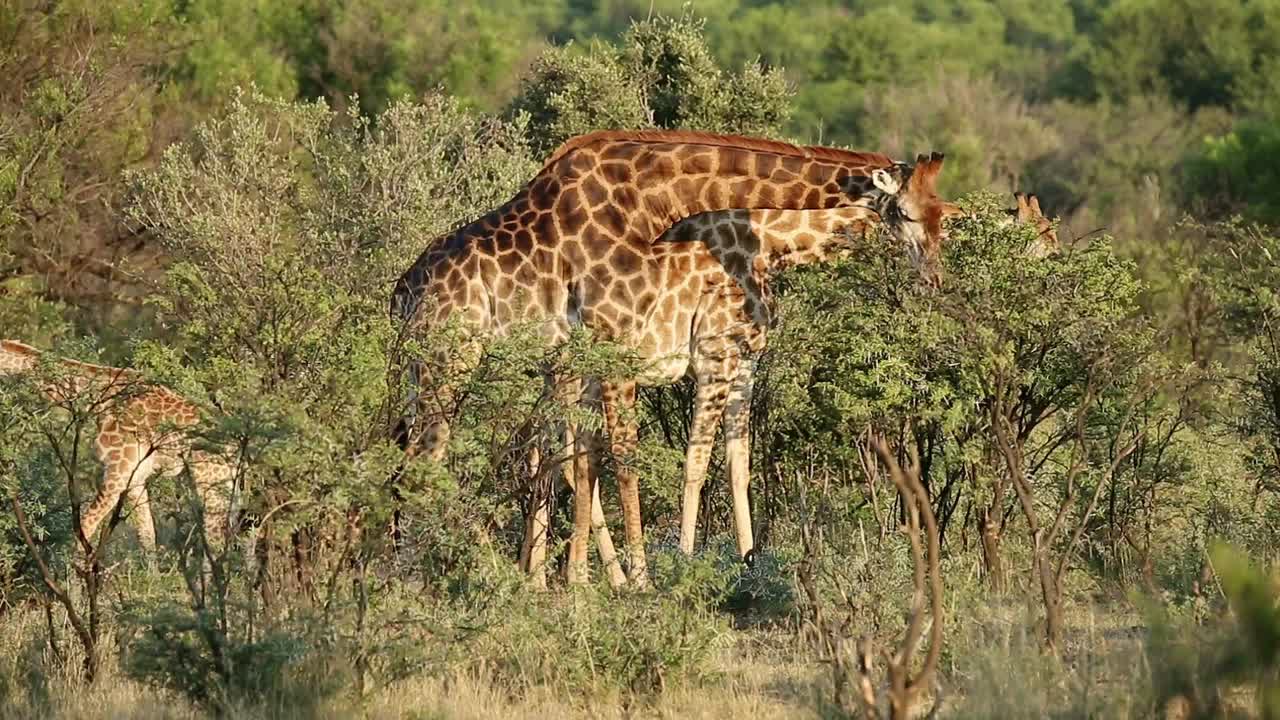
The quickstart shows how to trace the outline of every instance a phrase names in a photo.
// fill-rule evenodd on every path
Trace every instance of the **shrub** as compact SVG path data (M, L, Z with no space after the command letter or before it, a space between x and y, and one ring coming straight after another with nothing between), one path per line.
M1203 138L1200 148L1193 150L1185 168L1186 199L1199 211L1212 218L1226 218L1233 214L1243 214L1252 220L1273 224L1280 221L1280 207L1275 200L1280 189L1280 172L1276 169L1280 154L1280 123L1260 120L1239 121L1228 133Z
M728 626L716 609L728 592L731 577L710 558L688 559L676 552L658 553L651 560L655 592L617 595L599 587L586 588L565 596L539 595L531 599L522 593L494 603L492 591L485 591L488 623L468 645L467 665L491 673L509 687L526 690L541 684L567 692L584 688L596 692L615 690L649 693L708 677L711 654L722 645ZM458 598L462 607L470 606L472 595ZM500 586L511 589L519 586L508 582Z
M508 113L529 115L529 142L543 156L573 135L599 129L637 129L651 127L776 136L789 115L791 93L780 70L765 68L754 62L746 62L738 73L726 71L714 60L703 34L703 23L686 14L678 18L660 16L633 23L618 47L597 43L582 51L574 47L553 48L541 55L510 105Z
M1189 718L1220 717L1239 709L1241 700L1235 690L1246 687L1254 694L1253 703L1262 718L1276 717L1280 710L1280 685L1277 680L1280 663L1280 605L1277 601L1276 582L1270 569L1257 565L1237 549L1219 544L1209 552L1222 595L1231 612L1197 627L1193 618L1180 618L1159 606L1149 603L1147 611L1151 632L1147 647L1148 661L1152 667L1154 699L1162 708L1177 704Z

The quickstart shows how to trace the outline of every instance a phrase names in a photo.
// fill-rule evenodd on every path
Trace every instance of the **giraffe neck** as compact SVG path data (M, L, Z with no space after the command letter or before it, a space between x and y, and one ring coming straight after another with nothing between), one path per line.
M5 375L9 376L30 373L38 367L42 353L38 349L20 342L11 340L0 340L0 376ZM79 373L69 373L57 383L39 383L39 390L52 402L59 402L67 397L76 395L84 391L89 386L89 380Z
M38 350L23 343L11 340L0 340L0 375L14 375L31 371L37 364L39 356Z
M751 234L759 238L764 265L770 270L831 260L850 248L853 241L864 236L873 223L878 222L878 217L859 208L838 208L818 210L754 210L748 212L748 225Z
M733 209L825 209L855 206L876 210L886 197L872 182L872 173L878 170L901 172L902 167L883 155L796 146L747 138L692 135L692 139L682 140L688 133L637 133L642 140L625 135L618 139L606 133L607 139L558 152L529 187L532 205L554 206L562 229L580 226L573 216L581 214L583 223L594 220L608 226L610 218L627 221L616 225L621 234L634 233L647 244L669 227L693 214Z
M808 264L833 259L849 248L854 239L862 237L874 222L878 221L876 214L857 207L815 210L737 210L700 214L674 227L662 238L667 241L682 242L692 241L701 242L730 271L751 268L756 271L770 272L796 265Z

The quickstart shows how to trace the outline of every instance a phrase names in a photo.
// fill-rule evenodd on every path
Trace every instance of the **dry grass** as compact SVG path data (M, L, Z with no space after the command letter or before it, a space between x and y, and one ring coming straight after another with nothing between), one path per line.
M603 720L628 717L667 717L685 719L720 717L792 717L817 715L819 670L802 657L750 652L737 648L717 656L715 680L695 687L676 687L648 697L615 692L595 693L583 698L566 697L541 687L517 696L481 673L457 673L438 678L417 678L369 693L363 703L350 696L339 696L318 711L288 706L288 698L263 698L258 706L233 708L228 716L247 720L255 717L305 717L316 720L358 716L373 719L488 719L492 717L538 720L584 717ZM77 674L50 670L51 659L28 643L26 648L14 647L16 638L31 637L39 618L15 613L3 622L4 670L0 714L5 720L94 719L186 719L210 715L173 694L132 681L109 658L100 681L86 688Z
M319 710L290 707L287 699L266 698L255 706L233 708L229 717L246 719L264 717L332 719L358 717L378 719L407 718L477 720L495 717L536 720L552 718L718 718L722 717L785 718L818 716L821 675L796 649L774 650L743 633L737 644L717 655L712 680L698 686L678 686L656 695L633 695L617 692L596 692L589 697L573 698L541 687L515 696L481 671L413 679L371 692L361 703L350 695L336 697ZM105 664L99 681L90 687L83 684L78 671L58 670L38 638L45 632L39 612L19 609L0 620L0 716L6 720L93 719L111 720L204 718L210 714L179 696L128 679L116 664L114 647L104 647Z
M464 663L468 669L416 677L391 686L372 689L363 700L343 691L317 707L298 705L297 694L260 698L251 706L233 707L227 717L246 720L260 717L310 719L348 718L465 720L497 717L536 720L555 718L832 718L829 669L817 663L792 632L777 629L737 631L718 649L703 682L673 685L661 693L637 694L601 688L581 697L543 685L514 690L480 661ZM971 604L967 610L953 610L943 667L943 693L938 718L1129 718L1150 717L1150 673L1142 649L1143 632L1134 613L1124 606L1073 605L1068 616L1070 632L1060 658L1043 656L1028 607L1016 602L1005 604ZM104 648L105 667L99 683L87 688L74 671L56 669L43 642L43 616L36 610L15 610L0 618L0 719L55 718L203 718L211 715L182 697L130 680L117 665L115 647Z
M588 698L576 699L538 690L518 698L507 695L482 678L455 676L445 680L420 680L372 696L365 705L366 718L447 718L453 720L477 720L500 717L516 720L546 720L550 718L676 718L685 719L743 717L768 719L818 716L814 700L807 692L813 687L813 675L804 664L736 657L727 654L719 660L725 670L719 682L696 687L678 687L654 696L628 696L617 693L598 694Z

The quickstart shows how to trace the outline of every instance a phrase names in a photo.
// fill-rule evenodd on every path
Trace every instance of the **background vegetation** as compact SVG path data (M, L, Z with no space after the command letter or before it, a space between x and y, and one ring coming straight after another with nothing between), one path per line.
M21 507L59 598L24 539L16 513L0 514L0 713L7 717L204 715L380 716L619 715L841 714L830 632L885 641L900 632L911 589L910 545L895 530L904 510L873 459L872 436L915 449L941 538L948 639L931 696L949 717L1216 717L1276 714L1279 622L1270 570L1280 546L1280 301L1280 200L1280 2L1151 0L834 2L616 2L213 0L120 2L0 0L0 332L72 356L137 367L211 410L194 438L234 467L250 545L203 537L187 477L154 484L163 550L149 566L122 529L109 535L101 561L87 561L74 536L74 501L94 486L92 397L50 407L21 379L0 379L0 480L8 510ZM601 347L577 342L550 357L520 333L492 348L464 386L449 465L406 467L397 503L386 485L400 459L384 433L399 395L387 372L406 353L426 353L447 335L398 346L385 312L391 282L435 236L507 198L564 137L601 127L682 127L766 135L909 155L934 149L948 153L941 189L976 211L952 231L944 292L922 296L898 253L872 240L841 265L797 270L778 279L783 314L757 380L752 488L762 554L750 570L732 561L726 491L716 459L704 502L707 537L692 560L672 552L690 387L645 391L640 463L656 593L528 593L515 571L528 447L567 413L544 396L534 370L549 361L606 371L621 360ZM1028 231L997 222L1008 190L1036 191L1067 246L1059 256L1027 259ZM404 543L396 550L382 534L394 507L403 512Z

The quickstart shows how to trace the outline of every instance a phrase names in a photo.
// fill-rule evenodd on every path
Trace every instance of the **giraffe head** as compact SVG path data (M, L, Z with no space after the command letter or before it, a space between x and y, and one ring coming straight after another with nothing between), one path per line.
M1038 199L1034 194L1024 194L1016 191L1014 195L1017 207L1006 211L1015 222L1029 224L1037 229L1037 239L1028 251L1033 257L1042 257L1056 252L1059 248L1059 242L1057 234L1052 222L1043 215Z
M940 286L942 275L940 260L942 243L948 238L943 222L951 217L964 214L963 210L954 204L943 200L936 194L936 179L943 163L944 155L936 152L929 155L918 155L914 166L899 164L893 168L876 170L871 178L883 195L879 210L888 233L906 247L910 258L926 283L935 287Z

